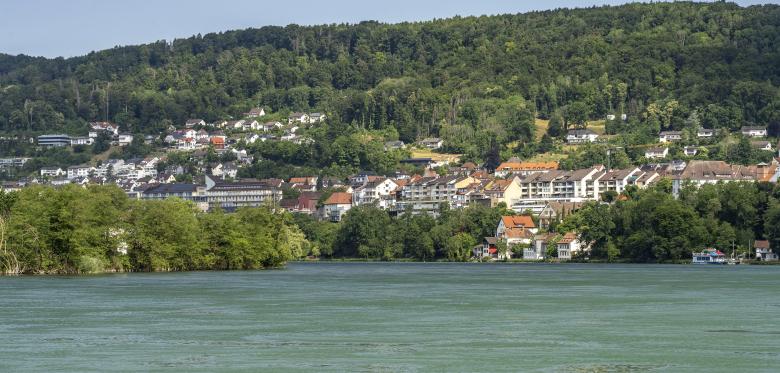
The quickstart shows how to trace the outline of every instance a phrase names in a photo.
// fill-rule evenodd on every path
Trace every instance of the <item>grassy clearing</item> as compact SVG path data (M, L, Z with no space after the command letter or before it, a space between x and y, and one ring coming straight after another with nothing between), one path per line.
M462 155L459 154L435 153L428 149L418 149L416 148L411 150L411 156L414 158L430 158L435 161L448 161L451 163L457 163Z
M536 129L535 132L535 136L537 141L541 139L546 132L549 125L549 120L542 119L536 118L535 121L535 125Z

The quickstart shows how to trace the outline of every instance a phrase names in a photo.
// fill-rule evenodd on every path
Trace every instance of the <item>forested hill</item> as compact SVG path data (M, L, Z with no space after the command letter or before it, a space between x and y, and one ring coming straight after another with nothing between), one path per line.
M199 36L186 39L110 49L75 58L53 59L0 55L0 130L34 132L83 132L85 121L109 119L131 132L153 133L191 117L213 120L236 116L259 104L275 112L318 110L329 113L332 121L373 129L396 128L402 141L443 133L451 138L500 135L504 124L512 121L512 113L504 108L523 106L542 119L557 111L575 111L597 119L621 111L640 118L650 105L677 102L659 126L677 128L696 109L707 127L734 127L747 123L770 124L780 112L780 5L743 7L730 3L686 3L676 2L536 12L526 14L452 18L418 23L385 24L374 22L346 25L267 27Z

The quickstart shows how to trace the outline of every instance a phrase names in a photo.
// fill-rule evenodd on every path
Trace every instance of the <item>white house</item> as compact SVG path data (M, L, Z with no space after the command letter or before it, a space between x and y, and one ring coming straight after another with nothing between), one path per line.
M62 176L67 174L67 172L58 167L45 167L40 169L40 175L42 176L55 177Z
M272 122L267 122L262 125L262 130L266 132L272 131L276 129L280 128L284 125L280 122L276 121L270 121Z
M427 138L420 141L420 144L425 147L433 150L441 148L443 146L443 142L444 141L439 138Z
M92 145L94 142L96 140L92 137L71 137L71 144L72 146L81 145Z
M336 222L341 221L344 215L352 206L352 197L351 193L341 192L335 192L323 203L323 218L330 221Z
M567 132L566 139L567 143L572 144L592 143L596 141L599 135L588 129L572 129Z
M89 173L95 169L87 165L79 165L77 166L72 166L68 167L67 172L67 179L73 179L79 177L85 177L89 176Z
M742 135L749 137L766 137L767 135L767 130L765 127L747 126L742 126L741 131Z
M239 130L243 130L244 123L247 122L244 120L239 120L235 121L230 121L226 123L226 127L229 128Z
M206 124L204 120L202 119L188 119L185 123L185 128L192 128L196 126L205 126Z
M519 243L529 244L538 230L530 215L519 215L517 216L503 216L499 222L496 231L496 237L506 242L510 246Z
M557 243L557 248L558 256L559 260L569 260L583 249L580 241L577 235L572 232L567 232Z
M755 149L769 151L773 151L773 148L771 142L767 141L752 141L751 144Z
M311 113L309 117L310 117L310 123L320 123L326 120L326 116L324 113L320 113L314 112L316 113Z
M261 129L261 124L255 120L249 120L251 121L246 121L244 122L242 130L246 131L253 130L257 130Z
M266 112L265 114L264 108L260 107L256 107L249 110L249 112L245 113L245 117L254 118L265 116Z
M668 148L664 147L662 148L650 148L645 151L645 158L650 159L660 159L664 158L668 156Z
M697 132L697 137L700 138L710 138L714 137L715 133L715 130L713 129L699 128Z
M310 123L310 117L308 114L299 112L294 112L296 113L291 113L288 117L288 124L299 123L306 124Z
M754 243L755 252L755 256L756 260L765 261L778 261L778 254L773 252L770 246L769 241L763 240L756 240Z
M685 155L691 157L691 156L695 156L697 155L699 151L698 147L692 146L685 146L683 150Z
M118 142L119 146L126 146L131 144L133 140L133 134L123 133L118 135Z
M530 247L523 250L523 260L544 260L546 257L547 249L550 242L557 236L553 233L544 233L546 234L535 235Z
M113 135L118 135L119 133L119 127L118 125L107 122L91 122L90 124L90 128L96 131L103 131L111 133Z
M377 180L369 181L354 189L352 196L352 203L357 206L367 204L376 203L379 208L386 209L393 206L395 201L394 200L393 194L398 187L398 184L389 178L382 178Z
M659 142L664 143L668 142L672 142L682 140L682 131L662 131L659 135Z

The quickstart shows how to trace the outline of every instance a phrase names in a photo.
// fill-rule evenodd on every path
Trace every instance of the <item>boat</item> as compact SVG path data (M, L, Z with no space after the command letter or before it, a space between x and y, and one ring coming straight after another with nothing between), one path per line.
M719 250L710 248L711 249L706 249L699 253L695 252L692 253L692 264L708 264L723 265L728 264L725 254Z

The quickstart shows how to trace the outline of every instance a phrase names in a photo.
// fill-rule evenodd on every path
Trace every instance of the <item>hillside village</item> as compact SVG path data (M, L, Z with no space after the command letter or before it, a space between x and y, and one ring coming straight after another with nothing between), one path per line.
M155 150L143 158L118 159L110 158L92 163L71 165L67 167L41 167L38 173L3 184L3 191L12 191L32 185L118 185L130 198L145 200L179 198L193 202L203 211L234 211L239 208L266 206L335 223L340 222L350 209L357 206L372 205L387 211L392 217L405 214L438 216L442 209L462 209L475 204L488 207L504 206L519 215L504 216L497 226L495 236L486 238L471 251L477 260L504 260L508 259L545 260L552 246L559 261L587 254L588 247L581 242L576 231L554 232L551 228L589 201L608 203L624 198L629 191L643 189L665 180L671 183L671 192L676 196L684 186L736 182L777 182L780 177L780 154L767 162L750 165L734 165L721 161L702 159L700 150L717 135L715 130L701 128L694 133L661 131L657 143L646 146L642 164L612 169L609 164L597 164L587 168L564 170L558 161L534 161L511 157L492 169L473 162L461 162L458 156L439 153L445 142L438 138L425 138L412 145L393 139L384 143L384 151L403 151L410 155L422 152L429 156L401 158L397 172L381 176L373 172L359 172L343 178L313 174L283 179L274 178L254 179L239 177L239 171L257 162L250 147L257 142L290 142L309 145L315 141L304 133L327 121L326 113L290 113L285 120L264 120L266 111L259 106L243 114L243 119L208 123L201 119L190 119L178 126L172 126L158 136L121 133L119 124L91 121L84 137L59 134L40 135L35 140L38 148L89 147L102 140L108 140L112 148L124 148L141 142ZM756 150L776 152L763 127L746 126L737 133L719 135L746 138ZM609 142L605 137L587 128L570 129L561 141L573 147ZM0 162L5 169L23 167L30 158L4 158ZM169 163L170 156L183 157L195 167L188 168Z

